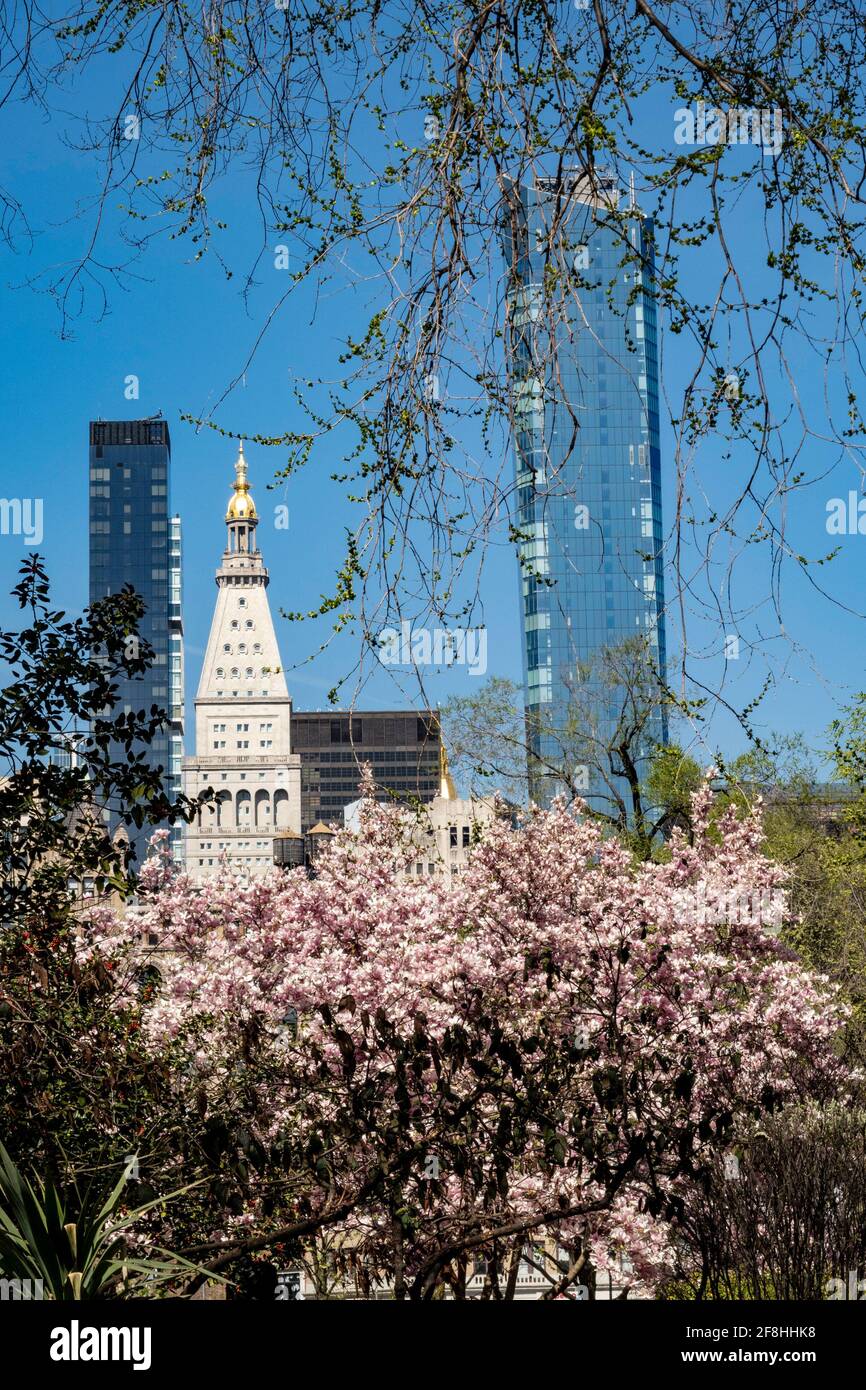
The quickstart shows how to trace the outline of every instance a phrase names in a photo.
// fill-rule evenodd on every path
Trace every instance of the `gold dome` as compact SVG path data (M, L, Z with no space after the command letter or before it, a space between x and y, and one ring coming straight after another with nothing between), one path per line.
M235 471L236 477L233 486L233 496L230 498L226 515L226 521L246 521L257 518L255 504L249 489L247 470L247 464L244 456L243 441L240 441L238 458L235 464Z

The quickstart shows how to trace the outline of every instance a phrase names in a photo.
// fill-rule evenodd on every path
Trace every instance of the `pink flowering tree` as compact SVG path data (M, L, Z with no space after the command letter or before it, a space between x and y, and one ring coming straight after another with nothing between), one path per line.
M247 883L229 868L203 886L175 872L163 842L143 873L141 904L120 921L99 913L81 951L111 967L124 1008L135 1010L155 1059L169 1059L178 1094L187 1093L192 1125L216 1164L212 1198L185 1228L186 1253L228 1275L243 1257L329 1258L331 1271L365 1292L382 1280L400 1297L464 1296L477 1261L485 1261L488 1297L513 1294L520 1251L557 1252L549 1295L565 1294L594 1270L629 1270L632 1283L650 1291L668 1275L689 1195L729 1145L737 1123L803 1098L821 1101L846 1085L832 1046L843 1013L827 981L807 972L776 936L786 912L782 872L762 855L760 814L711 822L711 793L705 787L694 797L692 842L676 831L667 862L635 864L626 847L564 807L534 814L517 830L504 819L489 829L458 882L403 875L414 856L399 814L367 801L359 836L341 831L318 862L315 879L298 870ZM156 967L159 982L142 987L144 964Z

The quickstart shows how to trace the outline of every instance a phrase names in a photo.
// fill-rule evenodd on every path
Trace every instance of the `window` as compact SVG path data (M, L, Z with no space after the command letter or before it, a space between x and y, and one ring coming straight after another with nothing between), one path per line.
M230 643L225 643L223 647L224 652L230 653L232 649Z
M451 848L457 848L458 842L457 826L449 826L449 842Z
M462 826L462 847L465 849L470 846L470 828L467 826Z
M241 608L245 608L247 604L246 598L240 597L238 601L238 606Z

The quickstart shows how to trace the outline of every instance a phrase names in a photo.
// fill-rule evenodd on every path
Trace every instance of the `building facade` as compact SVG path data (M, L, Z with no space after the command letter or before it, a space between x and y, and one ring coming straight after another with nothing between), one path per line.
M254 876L267 872L272 865L274 834L299 828L301 819L301 760L291 745L291 704L267 595L269 576L256 540L258 517L249 485L247 464L241 442L235 468L235 479L225 518L228 540L216 575L217 599L195 702L196 754L184 760L185 790L192 797L212 786L216 797L186 829L186 869L193 878L206 879L218 873L223 855L228 854L234 866Z
M168 724L146 750L149 764L163 769L163 781L167 794L176 798L181 788L184 729L183 661L183 632L181 586L181 522L170 514L170 480L171 448L167 421L155 418L126 421L91 421L89 429L89 593L91 602L118 591L128 582L143 599L146 607L139 634L154 650L153 664L142 676L118 681L118 712L160 707L168 713ZM151 827L138 832L130 828L131 844L139 866L144 859ZM183 828L174 827L172 835L179 849ZM110 816L112 832L118 823L116 814Z
M473 848L483 836L486 829L501 815L510 814L494 796L463 798L459 796L450 772L444 743L439 739L438 783L435 795L427 803L404 812L407 846L412 845L416 852L406 871L408 877L436 876L451 882L467 868ZM344 823L350 830L359 830L362 803L359 799L345 808Z
M357 799L362 766L369 763L382 800L411 798L428 804L436 795L439 788L440 737L437 716L431 711L355 711L351 713L295 711L293 717L293 746L301 760L301 829L304 834L317 822L342 823L345 808Z
M516 472L516 521L520 567L524 693L530 756L530 792L543 805L562 785L557 773L564 757L580 760L581 741L574 722L585 728L585 711L591 710L590 743L600 750L610 738L622 707L622 695L601 678L600 652L633 639L663 679L666 665L656 311L651 292L653 277L652 225L633 204L623 205L614 179L603 177L591 186L579 173L515 187L503 237L508 275L509 352ZM660 706L648 720L640 761L667 738L666 716ZM582 786L590 803L609 810L609 789L589 765ZM555 271L564 290L551 313L545 289Z

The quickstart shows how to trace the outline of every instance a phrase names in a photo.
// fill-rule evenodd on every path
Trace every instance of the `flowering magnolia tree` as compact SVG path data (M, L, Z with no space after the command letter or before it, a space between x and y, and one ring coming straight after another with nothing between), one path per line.
M164 839L143 872L141 904L120 921L101 911L81 947L82 963L97 955L118 982L118 1006L138 1012L148 1047L170 1070L222 1172L205 1207L172 1235L197 1260L228 1275L243 1257L328 1255L332 1271L364 1292L385 1279L400 1297L466 1296L467 1281L483 1258L488 1297L513 1294L518 1258L529 1242L558 1256L548 1295L565 1293L593 1270L631 1268L634 1283L650 1290L668 1276L689 1198L728 1147L736 1124L794 1100L839 1094L846 1082L832 1046L843 1013L827 981L807 972L776 937L786 908L780 869L762 855L760 815L711 822L711 792L702 788L693 801L693 842L675 832L667 862L636 864L623 846L563 807L536 813L519 830L502 821L490 828L458 882L402 875L415 853L405 842L405 819L368 798L360 835L338 833L311 879L300 870L246 883L226 866L218 878L199 886L174 870Z

